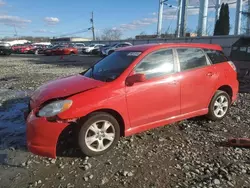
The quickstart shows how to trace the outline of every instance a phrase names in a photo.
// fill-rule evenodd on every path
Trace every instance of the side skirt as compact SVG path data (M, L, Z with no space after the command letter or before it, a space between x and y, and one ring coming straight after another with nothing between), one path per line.
M204 115L208 113L208 108L204 108L206 109L203 109L196 111L184 114L183 114L169 118L161 120L154 122L153 122L139 126L130 128L125 131L125 136L128 136L145 131L158 127L167 125L173 123L190 118L198 116L200 116Z

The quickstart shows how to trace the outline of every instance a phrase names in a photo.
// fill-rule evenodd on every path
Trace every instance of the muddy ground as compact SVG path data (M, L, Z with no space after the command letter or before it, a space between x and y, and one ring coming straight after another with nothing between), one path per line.
M28 187L53 187L57 188L64 187L127 187L134 188L191 187L250 187L250 149L227 147L222 143L231 137L249 137L250 133L250 93L249 74L250 64L244 63L237 64L241 86L241 93L237 102L232 107L228 116L222 122L212 122L202 118L195 118L149 131L126 138L122 138L117 147L103 156L90 158L82 156L77 148L66 148L62 154L55 160L39 157L27 152L25 136L25 123L23 117L23 112L27 107L28 96L40 85L52 79L81 72L97 60L97 57L69 56L62 59L55 57L14 55L9 57L0 57L0 188L15 187L21 188Z

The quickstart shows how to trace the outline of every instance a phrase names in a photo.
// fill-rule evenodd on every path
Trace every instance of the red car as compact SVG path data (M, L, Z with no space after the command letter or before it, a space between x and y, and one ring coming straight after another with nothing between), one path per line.
M35 47L31 46L25 46L20 48L19 49L19 53L26 54Z
M63 78L50 82L37 89L31 97L29 105L30 109L26 118L27 126L27 142L28 148L32 153L53 158L56 157L56 147L59 136L65 128L71 125L77 130L79 146L83 153L90 156L101 155L113 147L121 136L127 136L161 126L193 117L205 115L212 120L220 120L225 117L232 103L236 101L238 90L238 83L236 69L233 63L224 56L220 46L208 44L180 44L159 44L141 45L123 48L116 51L98 62L86 71L77 75Z
M30 45L14 45L16 46L12 46L12 51L15 53L26 53L33 47Z
M78 54L78 52L77 48L74 47L69 45L70 46L66 45L64 46L55 46L50 49L45 50L45 55L71 55Z

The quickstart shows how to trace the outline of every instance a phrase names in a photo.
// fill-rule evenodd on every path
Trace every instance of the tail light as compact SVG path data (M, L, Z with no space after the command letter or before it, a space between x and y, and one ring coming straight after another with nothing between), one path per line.
M230 65L234 70L235 71L237 71L235 64L231 61L228 61L228 62Z

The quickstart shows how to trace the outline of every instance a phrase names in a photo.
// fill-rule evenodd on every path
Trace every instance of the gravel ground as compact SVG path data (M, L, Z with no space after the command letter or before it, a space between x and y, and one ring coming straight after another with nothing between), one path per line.
M228 116L222 122L214 122L208 121L203 118L196 118L187 120L122 139L115 148L103 156L90 158L81 156L78 149L67 147L60 157L53 159L44 158L30 154L25 145L25 124L21 113L26 109L27 98L35 88L50 80L80 72L95 62L99 58L74 56L61 59L57 57L33 56L11 56L9 57L0 57L0 183L1 187L45 187L65 188L82 187L123 187L140 188L185 187L189 188L196 187L250 187L250 150L246 148L240 148L226 147L224 143L229 137L249 137L250 131L249 120L250 94L246 93L250 91L248 64L238 64L237 66L241 71L239 75L241 86L241 91L245 92L240 94L237 103L233 105Z

